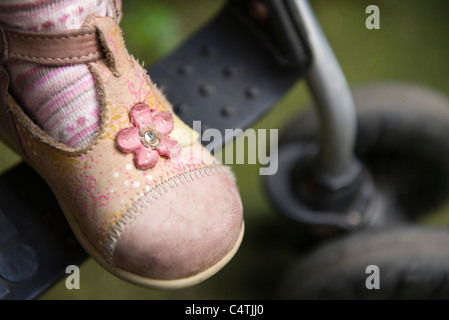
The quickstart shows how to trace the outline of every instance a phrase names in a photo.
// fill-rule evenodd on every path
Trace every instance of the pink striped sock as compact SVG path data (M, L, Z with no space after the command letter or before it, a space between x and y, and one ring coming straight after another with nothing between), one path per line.
M100 107L97 98L94 79L86 64L71 65L60 67L48 67L31 63L17 62L8 62L7 66L12 79L11 84L13 93L36 123L53 138L72 147L82 147L91 141L99 126ZM0 6L0 24L8 27L29 30L63 30L80 28L89 15L106 16L111 16L115 14L114 7L106 0L2 0Z

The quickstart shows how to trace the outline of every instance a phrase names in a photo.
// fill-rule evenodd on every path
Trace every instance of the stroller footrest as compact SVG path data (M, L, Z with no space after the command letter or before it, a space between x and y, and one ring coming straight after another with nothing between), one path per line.
M174 107L175 112L186 124L193 127L193 121L201 121L201 131L210 128L218 129L225 138L222 143L226 143L233 137L224 133L226 129L247 129L275 105L293 84L303 77L308 65L306 58L302 66L288 66L278 63L266 45L260 41L256 29L249 27L244 15L238 14L230 5L219 13L217 17L173 52L150 66L149 73L155 83L160 87ZM222 146L208 141L202 141L210 147L219 148Z

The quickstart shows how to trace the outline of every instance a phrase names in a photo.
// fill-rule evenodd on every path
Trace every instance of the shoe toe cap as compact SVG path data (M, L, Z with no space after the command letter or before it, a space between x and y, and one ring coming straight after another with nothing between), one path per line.
M148 206L144 206L128 224L117 241L113 257L113 263L117 266L126 270L151 279L169 280L188 278L200 273L213 267L237 246L243 225L242 205L240 197L232 176L226 172L220 172L200 177L178 185L151 202Z

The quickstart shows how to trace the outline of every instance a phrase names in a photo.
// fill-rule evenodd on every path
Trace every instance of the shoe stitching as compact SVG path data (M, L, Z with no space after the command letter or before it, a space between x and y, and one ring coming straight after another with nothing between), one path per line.
M21 58L31 59L35 60L50 61L67 61L81 59L88 58L94 56L96 56L100 54L100 51L96 51L87 55L77 56L72 57L56 58L50 58L38 57L20 54L21 53L10 52L9 55L17 56Z
M18 39L35 40L52 40L59 39L57 40L65 39L70 40L68 39L82 38L80 37L92 36L96 34L96 30L91 31L93 32L78 35L74 36L54 36L50 37L46 36L38 36L40 35L32 36L27 36L15 34L10 34L11 37L20 38Z
M104 255L111 265L113 264L112 260L115 250L116 245L129 222L135 218L141 211L143 209L157 200L163 195L172 189L187 182L217 173L224 172L228 172L232 174L231 170L227 166L219 165L213 165L211 166L206 166L197 168L181 173L166 180L158 184L149 190L144 192L144 195L140 197L140 201L136 202L124 212L121 217L115 221L116 225L112 226L105 238Z

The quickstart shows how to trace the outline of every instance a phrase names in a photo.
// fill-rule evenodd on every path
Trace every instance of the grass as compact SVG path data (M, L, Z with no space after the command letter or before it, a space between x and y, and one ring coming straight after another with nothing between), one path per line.
M312 5L351 85L382 80L396 80L423 84L449 94L449 63L447 57L449 50L449 38L445 33L449 26L446 14L449 8L447 1L440 0L354 1L311 0ZM234 259L216 276L192 288L174 291L160 291L143 289L128 284L108 274L92 260L88 260L81 268L81 290L66 290L63 279L44 294L40 299L257 299L272 298L283 274L301 253L292 238L300 239L302 234L289 233L268 201L262 187L257 165L233 165L244 205L247 231L241 248ZM188 1L174 0L156 1L125 1L122 25L129 51L147 65L176 47L184 38L196 30L220 8L223 1L192 0ZM255 125L256 128L283 128L291 118L296 116L310 99L305 84L300 82L295 85L275 108ZM366 30L365 25L365 8L370 4L377 4L380 9L380 30ZM442 206L424 222L435 224L449 224L449 206ZM0 149L0 170L5 170L20 160L1 144Z

